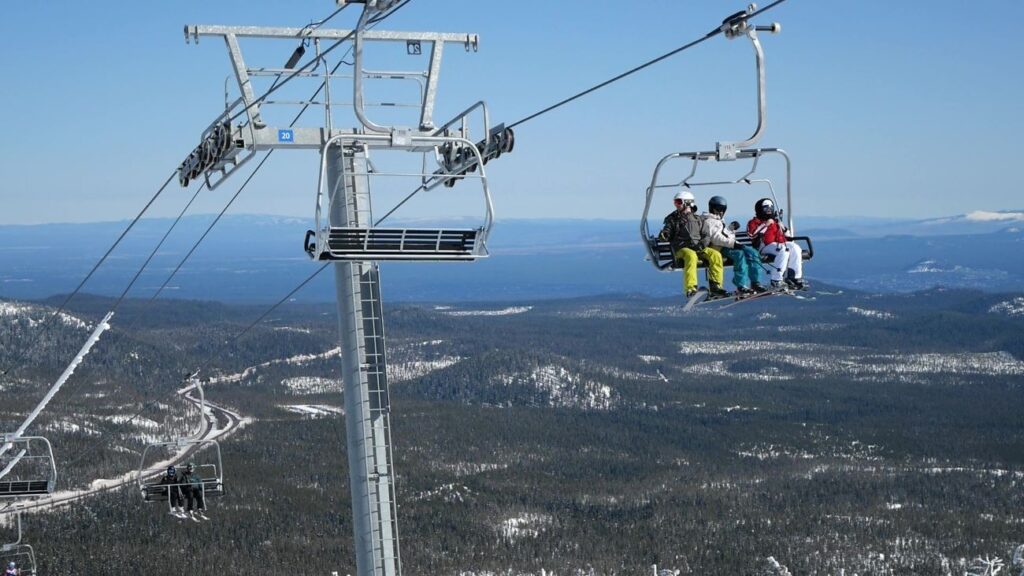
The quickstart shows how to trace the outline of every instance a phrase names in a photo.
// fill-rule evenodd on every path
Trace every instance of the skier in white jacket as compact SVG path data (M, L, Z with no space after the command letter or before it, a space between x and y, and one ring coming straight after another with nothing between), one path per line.
M727 200L721 196L714 196L709 200L708 213L703 215L704 224L702 231L703 242L712 248L718 250L733 262L733 283L736 288L737 294L741 296L766 291L760 281L761 258L759 253L751 247L737 243L734 230L726 226L723 219L727 208Z

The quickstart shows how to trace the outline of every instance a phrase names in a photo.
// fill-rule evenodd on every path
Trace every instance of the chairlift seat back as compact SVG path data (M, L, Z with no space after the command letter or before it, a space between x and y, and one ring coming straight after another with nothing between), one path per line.
M377 228L331 227L326 230L326 244L323 236L319 239L323 245L318 247L314 241L315 232L307 232L305 249L314 259L322 261L359 261L378 260L401 261L471 261L488 256L485 244L479 240L483 228Z
M648 239L658 258L657 265L661 270L670 271L678 268L670 244L664 241L660 241L656 238ZM813 244L809 236L795 236L791 240L801 246L804 260L812 260L814 253ZM736 232L736 241L738 245L752 246L751 240L747 232ZM735 264L723 252L723 266L731 266ZM772 263L772 256L762 255L762 263ZM706 263L700 258L697 263L698 268L706 268Z
M48 495L53 492L51 482L44 480L36 481L0 481L0 498L8 498L31 497Z

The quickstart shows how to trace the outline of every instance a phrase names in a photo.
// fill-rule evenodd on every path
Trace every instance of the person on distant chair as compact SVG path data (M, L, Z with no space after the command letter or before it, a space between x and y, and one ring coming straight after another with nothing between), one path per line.
M156 484L162 486L166 486L165 491L166 489L171 509L169 513L175 516L184 517L184 510L182 506L182 497L181 482L179 481L175 467L172 465L167 467L165 474Z
M791 288L800 290L805 288L802 270L802 248L787 236L787 230L779 220L774 203L771 198L762 198L755 203L755 216L748 222L747 229L753 245L763 255L768 255L774 259L770 265L771 269L771 283L773 289ZM785 269L785 282L782 278Z
M712 248L718 250L733 262L733 283L739 296L765 292L766 290L760 283L761 256L754 248L737 243L734 230L739 225L733 222L733 227L727 227L724 222L724 218L727 208L727 200L721 196L714 196L709 200L708 213L704 215L704 242Z
M665 217L663 229L658 236L659 240L669 242L677 265L681 262L684 270L683 287L687 298L694 296L698 290L697 267L698 258L707 262L709 285L709 297L721 297L729 295L722 289L723 277L722 253L707 246L702 240L703 219L696 213L697 209L694 195L686 189L676 194L674 198L675 210Z
M186 466L181 478L181 483L184 484L184 491L187 504L188 515L194 519L198 516L204 519L207 519L204 513L205 507L203 484L201 477L195 473L195 469L194 464L190 462Z

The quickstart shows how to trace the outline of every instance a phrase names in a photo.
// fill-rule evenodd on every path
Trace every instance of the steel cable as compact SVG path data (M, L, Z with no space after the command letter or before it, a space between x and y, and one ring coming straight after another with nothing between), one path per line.
M63 312L72 298L77 295L88 281L119 245L163 192L174 178L176 170L168 178L110 247L73 291L64 300L60 305L45 321L37 333L36 339L32 346L23 347L16 359L4 371L0 372L0 376L6 376L16 369L21 367L21 363L25 358L28 350L34 347L49 326L53 319Z
M611 78L532 114L509 125L508 128L513 128L554 110L649 67L694 47L722 33L722 27L717 27L701 37ZM786 1L787 0L777 0L767 6L741 18L740 20L749 20L765 12Z

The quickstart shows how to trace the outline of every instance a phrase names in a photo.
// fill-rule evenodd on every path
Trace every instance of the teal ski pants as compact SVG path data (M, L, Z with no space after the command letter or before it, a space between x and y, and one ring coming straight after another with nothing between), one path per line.
M760 283L761 256L756 250L749 246L738 246L735 248L722 248L721 252L733 262L733 284L737 287L749 288L752 283Z

